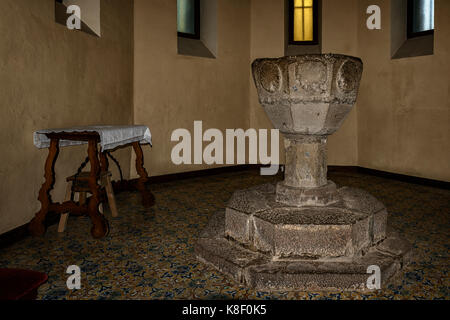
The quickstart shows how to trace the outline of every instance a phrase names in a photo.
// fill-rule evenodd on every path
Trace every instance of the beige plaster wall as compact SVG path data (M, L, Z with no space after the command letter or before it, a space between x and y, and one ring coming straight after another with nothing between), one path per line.
M358 2L359 8L358 41L358 55L364 60L364 72L358 102L358 162L360 166L392 172L439 180L450 181L450 116L449 82L450 68L449 50L450 44L450 0L435 0L435 39L433 55L393 60L390 57L390 2L386 0L376 1L382 11L382 29L370 31L366 27L365 22L366 16L362 14L373 1L363 0Z
M62 127L75 125L106 124L128 124L132 122L133 26L132 22L133 8L132 1L120 0L102 0L102 37L98 38L79 31L70 31L62 25L55 23L54 0L0 0L0 7L0 103L2 110L0 121L0 143L1 147L0 178L0 234L27 223L41 206L37 200L39 188L43 182L43 165L48 152L34 148L32 135L35 130L50 127ZM73 173L86 156L86 147L62 148L56 167L57 180L52 195L55 201L63 200L65 187L64 178ZM117 153L127 176L131 152L124 150Z
M250 34L249 30L250 2L245 0L219 0L217 4L217 59L187 56L177 54L176 0L135 0L134 11L135 15L134 88L134 120L136 124L144 124L150 126L153 138L153 148L144 148L145 163L150 175L159 175L178 172L199 170L212 167L207 165L174 165L171 160L171 151L176 142L170 142L172 131L179 128L187 128L192 134L194 120L203 120L203 129L218 128L224 132L226 128L248 128L250 119L248 108L250 58Z
M358 16L365 13L358 11L358 0L322 0L322 53L336 53L354 56L358 56L357 49L357 30ZM358 153L357 114L359 111L359 97L357 103L347 117L342 126L338 131L329 137L328 142L328 165L344 165L353 166L358 164Z

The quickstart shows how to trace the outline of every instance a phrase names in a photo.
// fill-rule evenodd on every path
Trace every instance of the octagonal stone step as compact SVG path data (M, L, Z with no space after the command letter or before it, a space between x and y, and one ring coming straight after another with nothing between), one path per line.
M256 251L269 253L273 260L314 259L360 255L371 246L384 239L386 230L387 213L383 205L370 195L360 189L342 188L338 191L339 203L324 207L293 207L280 204L275 201L275 187L270 185L241 191L235 193L227 206L225 216L225 236L233 239L239 243Z
M210 265L242 284L260 290L281 291L292 290L298 291L311 290L346 290L369 291L367 287L367 281L370 275L367 270L369 266L379 266L381 274L381 286L385 287L396 273L409 263L412 257L412 246L397 234L393 232L388 233L386 238L376 245L371 247L364 255L358 257L330 258L323 260L294 259L289 261L273 261L270 255L254 251L247 247L242 246L231 240L224 238L225 220L225 211L219 211L211 218L210 222L200 236L195 248L196 255L199 260Z

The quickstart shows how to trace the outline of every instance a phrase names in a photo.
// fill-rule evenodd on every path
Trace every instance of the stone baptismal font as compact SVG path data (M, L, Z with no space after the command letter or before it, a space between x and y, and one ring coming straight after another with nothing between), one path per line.
M225 210L214 215L200 237L195 248L198 259L213 266L242 284L258 289L275 290L368 290L367 282L373 271L379 268L381 287L409 261L411 245L392 231L387 231L387 210L383 204L363 190L347 187L339 187L327 178L327 161L326 146L327 138L339 128L356 101L363 66L360 59L348 56L334 54L293 56L274 59L256 59L252 65L253 76L261 104L274 126L283 133L286 153L285 178L276 184L267 184L235 192L229 201Z

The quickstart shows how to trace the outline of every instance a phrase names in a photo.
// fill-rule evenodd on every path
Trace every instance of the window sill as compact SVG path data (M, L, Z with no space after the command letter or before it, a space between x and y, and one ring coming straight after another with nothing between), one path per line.
M433 55L434 51L434 35L433 34L412 38L407 39L400 47L395 53L392 57L392 59L397 59L415 57L422 56Z
M321 52L321 48L320 44L316 45L294 45L290 44L286 46L285 51L285 55L287 56L291 56L303 54L320 54Z
M214 59L216 58L213 54L204 44L201 40L197 39L193 39L182 37L178 37L178 54L183 55L199 57Z

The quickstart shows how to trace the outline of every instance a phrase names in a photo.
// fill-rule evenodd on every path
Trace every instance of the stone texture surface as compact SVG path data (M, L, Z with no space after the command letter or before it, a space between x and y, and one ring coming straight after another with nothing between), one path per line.
M226 209L214 215L201 235L196 247L196 255L203 262L210 264L240 283L262 290L350 290L367 291L368 267L372 265L380 266L381 273L381 284L385 285L393 275L409 262L411 255L411 245L396 234L387 230L387 212L385 206L364 190L346 187L334 188L335 202L324 206L291 206L276 201L278 184L266 184L235 192L228 203Z
M324 206L332 204L337 202L339 198L337 193L336 186L332 181L328 181L328 183L320 187L314 188L299 188L287 186L284 181L277 184L276 191L276 201L288 205L301 207L306 206Z
M294 259L298 258L321 259L328 257L348 257L358 255L368 250L370 246L384 239L386 235L386 229L387 213L382 204L365 192L358 189L345 188L336 189L335 193L337 196L334 203L328 206L306 206L302 207L290 206L274 201L276 189L271 185L266 185L256 188L238 191L234 194L225 210L224 225L224 231L226 236L243 245L258 251L271 253L272 259ZM361 203L357 201L355 197L360 197Z
M279 290L367 290L368 266L377 265L381 271L383 284L408 261L410 246L396 235L386 235L387 212L383 204L362 190L343 187L338 189L333 182L327 180L327 162L326 147L327 137L338 129L355 102L362 72L362 63L360 59L339 55L328 54L324 55L307 55L274 59L256 59L251 66L260 101L275 127L284 133L286 154L285 180L275 185L266 185L235 192L229 202L224 215L215 217L199 240L196 249L197 256L200 260L211 264L237 281L258 289Z
M333 133L338 129L355 102L359 88L359 84L362 73L362 62L358 58L334 54L324 55L303 55L279 58L259 59L255 60L252 65L253 75L258 93L259 101L274 124L282 132L309 135L328 135Z
M286 154L286 167L284 184L289 187L306 188L315 188L323 186L327 184L327 169L326 146L326 137L319 137L315 142L306 142L302 140L284 139Z
M305 259L298 258L293 260L276 261L272 259L270 254L261 253L239 245L229 239L213 237L209 238L203 236L216 234L221 229L217 223L210 223L198 241L195 251L198 258L203 262L211 265L240 283L261 290L348 290L369 291L366 284L370 274L367 273L367 268L372 265L380 266L381 273L381 285L385 286L389 279L406 264L410 261L411 253L411 245L394 233L388 234L387 238L377 245L370 248L365 255L342 258L329 258L321 260ZM213 220L224 222L224 211L216 214Z
M335 198L334 190L325 187L329 184L327 178L327 155L326 148L327 136L333 133L340 127L346 116L350 111L356 100L362 73L362 61L358 58L335 54L313 54L275 58L256 59L252 65L253 76L257 90L260 102L274 126L284 134L284 141L286 153L285 181L277 187L277 201L285 204L297 206L317 205L322 206L334 202Z

